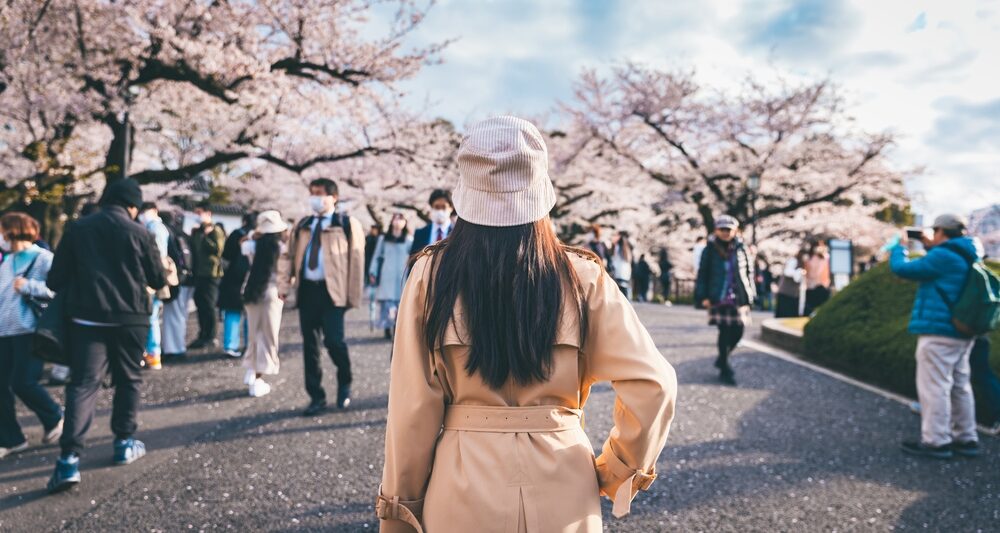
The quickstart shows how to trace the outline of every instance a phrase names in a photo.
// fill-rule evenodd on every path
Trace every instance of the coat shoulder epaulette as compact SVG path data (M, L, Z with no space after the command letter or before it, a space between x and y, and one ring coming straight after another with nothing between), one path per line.
M565 252L569 254L574 255L582 259L591 261L599 265L603 266L603 262L598 255L590 250L573 246L565 245L563 247Z

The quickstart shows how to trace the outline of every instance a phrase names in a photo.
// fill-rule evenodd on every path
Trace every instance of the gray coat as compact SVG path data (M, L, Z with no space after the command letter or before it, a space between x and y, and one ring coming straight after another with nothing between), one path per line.
M380 236L373 254L369 274L378 277L379 267L381 263L381 275L375 293L375 300L399 301L401 297L404 276L413 240L412 236L408 236L404 241L400 242L385 241L385 236Z

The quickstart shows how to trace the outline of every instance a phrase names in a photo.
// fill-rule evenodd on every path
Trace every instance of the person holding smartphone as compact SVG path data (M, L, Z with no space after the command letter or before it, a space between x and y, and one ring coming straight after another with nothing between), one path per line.
M956 301L965 283L971 259L981 260L982 254L971 238L966 235L967 221L961 216L947 213L934 220L933 233L905 231L890 252L890 269L899 277L919 282L908 331L918 336L916 384L921 410L921 440L902 442L902 449L905 453L930 458L947 459L956 454L972 457L979 455L973 396L970 381L970 353L975 341L957 330L953 323L950 302ZM910 235L918 235L928 253L920 259L910 259L907 249Z

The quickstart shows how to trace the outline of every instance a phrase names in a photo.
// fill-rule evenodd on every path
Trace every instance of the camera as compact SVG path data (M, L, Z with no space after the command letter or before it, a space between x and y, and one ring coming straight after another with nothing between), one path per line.
M923 228L913 227L907 227L905 229L907 237L912 240L921 240L926 236L926 232Z

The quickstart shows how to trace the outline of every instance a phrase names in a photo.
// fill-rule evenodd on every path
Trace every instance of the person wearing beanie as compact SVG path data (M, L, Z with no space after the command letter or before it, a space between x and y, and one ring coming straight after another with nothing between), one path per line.
M920 441L908 440L901 443L903 453L946 460L956 454L973 457L979 454L978 436L976 430L975 409L970 377L970 355L975 339L957 330L952 318L951 304L957 301L963 289L972 264L982 260L981 250L967 234L968 221L960 215L946 214L935 219L932 232L920 239L927 253L923 258L910 259L907 251L908 237L904 231L890 252L890 269L899 277L919 282L909 326L909 332L918 336L916 352L916 386L920 406L921 422Z
M242 254L248 258L250 265L247 279L242 291L248 325L247 345L243 366L247 369L244 382L249 386L249 395L255 397L264 396L271 391L270 385L261 378L265 375L277 375L279 368L278 343L283 301L279 298L277 282L279 258L287 253L285 242L286 233L289 227L277 210L260 212L253 230L241 244Z
M665 443L673 416L677 388L675 372L661 354L624 295L593 253L560 244L548 215L556 202L543 137L530 122L505 115L472 126L458 152L460 181L453 197L458 219L450 236L411 258L411 271L400 300L393 350L383 476L375 507L382 532L477 531L485 524L506 524L509 531L602 532L600 495L612 499L616 518L629 514L631 500L657 478L654 466ZM609 380L617 393L613 428L597 460L580 418L593 383Z
M721 215L715 221L715 232L702 252L695 285L695 300L709 311L709 324L718 327L718 355L714 365L720 372L719 381L729 385L736 385L734 372L729 362L729 357L743 336L745 329L751 322L751 306L756 298L753 266L748 252L738 234L739 224L733 216Z
M152 305L149 289L162 289L168 281L154 236L135 220L143 203L140 185L130 178L110 183L104 191L99 211L80 220L68 227L57 248L47 280L48 288L65 297L65 308L70 322L68 333L71 379L66 388L65 421L60 443L61 452L48 486L50 492L65 490L80 482L79 457L85 447L84 437L93 420L98 391L109 371L115 391L112 404L111 425L114 436L114 461L118 464L129 464L145 455L145 445L135 438L142 377L140 367L149 330Z

